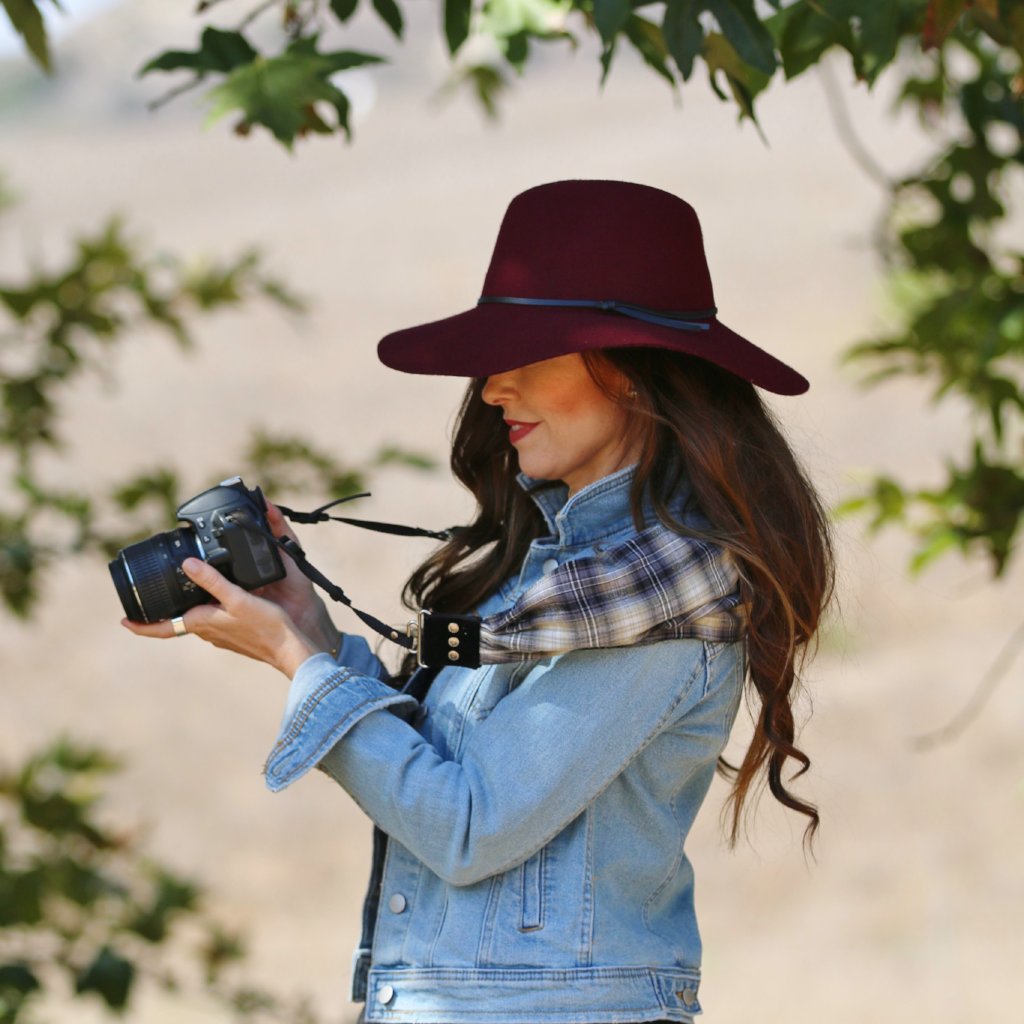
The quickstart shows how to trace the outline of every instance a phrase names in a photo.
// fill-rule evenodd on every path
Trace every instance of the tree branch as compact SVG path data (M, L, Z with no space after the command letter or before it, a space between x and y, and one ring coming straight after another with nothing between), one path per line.
M253 22L264 13L271 8L279 5L280 0L264 0L260 4L247 15L238 25L239 32Z
M205 76L197 74L194 78L187 82L173 88L166 93L154 100L150 101L147 105L147 109L152 112L157 110L177 97L195 88L203 82Z
M817 67L837 136L855 163L877 184L890 194L896 190L896 184L871 154L856 134L845 103L830 66L826 60L822 60Z
M985 674L979 682L967 703L946 725L939 729L916 738L913 742L914 748L920 751L931 750L958 737L978 715L987 703L999 682L1004 678L1020 646L1024 645L1024 621L1004 645Z

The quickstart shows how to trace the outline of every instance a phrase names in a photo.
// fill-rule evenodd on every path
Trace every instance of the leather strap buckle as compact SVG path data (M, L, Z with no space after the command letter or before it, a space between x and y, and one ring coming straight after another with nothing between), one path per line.
M439 668L450 666L476 668L480 666L480 644L481 618L476 615L462 615L434 613L424 609L420 611L415 621L408 623L407 632L413 638L419 667Z

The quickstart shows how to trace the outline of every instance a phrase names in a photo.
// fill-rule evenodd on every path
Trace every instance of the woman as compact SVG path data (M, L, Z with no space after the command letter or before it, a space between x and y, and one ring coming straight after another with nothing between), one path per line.
M363 640L339 635L322 603L296 570L259 596L234 588L211 567L191 559L184 570L220 602L191 609L178 624L128 625L138 634L166 637L183 631L272 664L293 679L280 737L266 764L268 786L279 790L316 766L346 788L377 826L372 875L353 987L368 1020L437 1024L499 1024L690 1020L698 1011L700 946L685 839L717 766L733 778L731 838L735 841L749 788L764 773L774 797L806 817L808 838L819 824L815 807L791 791L782 771L790 759L806 770L809 760L794 744L793 697L798 667L831 592L833 562L821 507L754 387L795 395L808 387L802 376L718 322L696 214L684 201L656 189L621 182L571 181L540 186L517 197L506 212L478 306L466 313L390 335L379 346L384 363L408 372L470 376L453 443L452 470L478 499L479 511L412 575L405 592L410 607L481 616L480 668L443 667L427 691L422 670L400 691ZM720 760L746 680L755 710L756 732L738 768ZM271 508L271 526L282 534L284 520Z

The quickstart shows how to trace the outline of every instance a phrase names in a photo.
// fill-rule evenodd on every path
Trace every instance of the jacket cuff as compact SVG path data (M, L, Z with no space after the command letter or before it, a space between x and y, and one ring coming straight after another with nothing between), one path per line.
M356 723L373 711L390 709L400 714L411 713L417 706L415 699L397 692L381 680L360 674L348 667L338 668L328 654L317 654L303 662L293 680L280 732L264 766L265 783L272 792L280 791L299 779L315 766Z
M335 667L340 666L348 667L361 674L378 679L387 679L388 673L383 664L377 656L373 654L366 640L361 636L349 634L343 634L342 639L335 662Z

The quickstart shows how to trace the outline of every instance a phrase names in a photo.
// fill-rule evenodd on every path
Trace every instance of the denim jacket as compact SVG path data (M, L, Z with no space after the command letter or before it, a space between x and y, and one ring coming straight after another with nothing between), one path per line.
M578 650L552 658L469 669L448 666L439 673L422 705L388 685L384 669L361 639L345 638L337 664L325 653L308 659L293 679L280 735L265 768L268 787L279 791L316 765L345 788L376 825L374 872L364 913L364 938L356 959L353 998L366 1000L366 1021L411 1024L582 1024L588 1022L692 1021L698 1005L700 942L694 910L693 872L683 847L737 713L744 670L744 644L681 639L628 648ZM533 543L518 576L509 580L479 610L484 616L505 607L542 574L566 559L589 554L634 532L629 499L632 468L593 483L568 499L562 485L534 493L551 533Z

